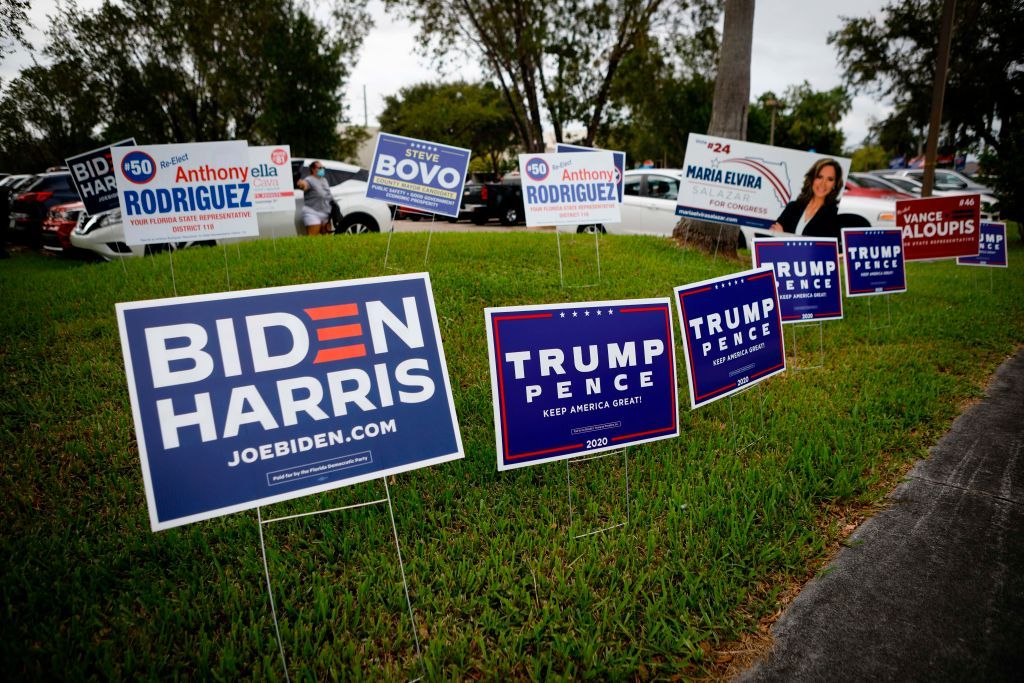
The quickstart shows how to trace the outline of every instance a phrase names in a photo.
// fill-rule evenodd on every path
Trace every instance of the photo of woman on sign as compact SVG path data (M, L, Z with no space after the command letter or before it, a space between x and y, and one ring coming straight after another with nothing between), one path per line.
M797 199L788 203L781 214L770 229L775 232L784 232L817 237L839 237L838 210L838 194L843 185L842 170L835 160L826 158L816 161L805 175L803 186Z

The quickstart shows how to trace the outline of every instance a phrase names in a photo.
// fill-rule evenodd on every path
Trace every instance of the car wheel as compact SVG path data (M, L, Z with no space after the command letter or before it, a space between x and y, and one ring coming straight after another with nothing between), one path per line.
M480 213L474 213L472 217L472 221L475 225L479 226L483 226L488 222L488 218L486 214Z
M592 234L596 233L601 234L605 234L607 229L601 224L588 224L578 226L577 233L581 233Z
M517 207L509 207L502 212L500 219L501 224L505 226L511 226L516 224L519 220L519 212Z
M412 214L406 217L410 220L414 222L419 222L421 218L421 215Z
M379 226L373 218L365 214L351 214L344 217L338 230L335 234L359 234L371 232L379 232Z

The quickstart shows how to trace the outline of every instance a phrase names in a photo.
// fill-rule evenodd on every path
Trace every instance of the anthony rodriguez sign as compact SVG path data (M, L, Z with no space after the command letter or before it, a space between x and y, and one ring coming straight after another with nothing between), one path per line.
M111 148L126 243L132 245L254 236L259 234L251 175L249 151L245 140Z
M555 154L520 154L519 158L526 222L528 226L550 226L621 222L617 175L613 153L606 151L592 151Z
M815 238L787 237L783 238L759 238L754 240L752 255L754 268L771 267L775 275L779 296L781 315L784 324L816 320L821 321L843 319L841 286L839 276L838 240L834 238Z
M679 432L674 346L669 299L656 299L589 302L485 309L493 400L498 470L505 470L677 436Z
M686 356L691 404L694 409L737 392L784 371L786 367L782 322L774 275L770 267L707 280L674 288Z
M843 228L842 233L844 247L846 296L851 297L899 293L907 291L902 233L899 228Z
M463 457L463 450L428 275L414 274L117 304L117 315L152 529L156 531Z
M979 195L960 195L897 201L897 226L902 230L905 261L942 259L977 255L979 251L980 199Z

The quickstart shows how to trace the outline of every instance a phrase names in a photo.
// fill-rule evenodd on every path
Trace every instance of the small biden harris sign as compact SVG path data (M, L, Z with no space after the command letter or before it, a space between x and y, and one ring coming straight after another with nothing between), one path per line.
M907 290L906 282L902 232L899 228L846 228L841 231L844 245L846 297L877 295L903 292Z
M675 288L676 297L686 356L691 404L694 409L742 390L786 370L786 362L779 299L772 269L763 268L703 281Z
M778 291L781 316L784 324L816 320L821 321L843 319L842 296L839 273L838 240L834 238L812 238L789 237L785 238L759 238L754 240L752 255L754 268L771 267L775 275Z
M117 304L118 322L152 528L156 531L460 458L463 451L428 275L416 274Z
M402 206L452 217L458 217L471 151L467 149L385 133L379 133L366 191L366 197Z
M674 348L669 299L655 299L574 303L485 309L499 470L505 470L677 436L679 432Z

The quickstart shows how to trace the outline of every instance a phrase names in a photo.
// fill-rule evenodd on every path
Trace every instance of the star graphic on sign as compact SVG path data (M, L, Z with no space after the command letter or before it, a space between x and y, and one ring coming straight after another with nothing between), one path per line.
M574 317L574 318L578 316L578 313L575 311L572 312L572 317Z
M586 311L585 312L585 316L588 317L590 316L590 311L588 310Z
M602 315L602 312L599 308L597 311L597 315L600 316Z
M613 311L612 309L608 309L608 313L609 315L613 315Z
M560 314L560 318L564 318L565 317L565 313L563 312L561 313Z

